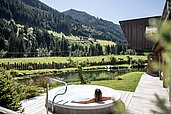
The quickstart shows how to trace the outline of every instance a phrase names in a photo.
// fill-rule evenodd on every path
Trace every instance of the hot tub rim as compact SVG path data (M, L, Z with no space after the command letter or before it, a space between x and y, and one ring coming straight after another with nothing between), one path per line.
M54 106L56 106L69 109L84 109L82 110L86 109L84 110L91 109L99 109L104 108L111 107L114 103L115 102L119 101L121 99L121 95L120 94L117 90L115 91L116 90L109 87L97 85L90 85L92 84L88 85L83 85L85 84L81 85L82 86L92 86L103 87L111 89L116 92L114 93L118 95L117 96L116 99L112 100L114 99L109 100L112 102L102 104L98 103L92 103L95 104L99 104L97 105L90 105L90 106L86 104L82 104L78 105L70 105L73 104L74 104L76 103L70 103L69 101L70 104L67 103L66 104L62 104L54 103ZM49 100L48 99L48 104L52 105L51 104L53 103ZM81 86L79 85L68 85L71 86ZM108 99L107 101L109 101ZM77 104L79 103L77 103L75 104ZM91 102L90 104L92 104Z

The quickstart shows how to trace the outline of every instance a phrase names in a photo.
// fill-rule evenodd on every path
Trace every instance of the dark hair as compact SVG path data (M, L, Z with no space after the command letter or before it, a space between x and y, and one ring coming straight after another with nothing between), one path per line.
M101 97L102 93L100 89L96 89L95 92L95 96L97 99L96 98L97 101L95 102L100 101L101 101L100 95Z

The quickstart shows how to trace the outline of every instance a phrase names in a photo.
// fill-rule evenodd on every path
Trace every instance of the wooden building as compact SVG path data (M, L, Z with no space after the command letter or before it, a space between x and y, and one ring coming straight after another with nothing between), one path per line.
M163 66L165 64L163 56L162 56L163 54L166 50L162 45L160 41L157 41L153 47L152 51L154 52L148 56L149 68L147 69L147 73L152 74L156 72L151 68L150 63L153 62L158 62L160 66ZM166 0L166 3L164 8L163 13L160 20L161 24L166 21L169 20L171 20L171 0ZM162 81L162 78L163 80L164 75L163 71L159 70L161 71L158 71L157 73ZM164 86L165 88L165 84L163 84Z
M150 25L149 24L148 20L152 18L160 18L160 16L153 16L155 17L150 17L135 19L120 21L119 22L124 33L126 38L127 38L128 42L128 48L136 50L138 52L147 52L152 51L152 49L153 45L154 45L152 41L148 40L145 36L146 31L146 27Z
M156 73L160 78L160 80L163 80L163 87L167 87L166 80L165 76L166 77L165 67L166 63L164 57L163 58L163 53L167 51L167 49L162 45L160 40L156 42L152 50L154 52L148 56L148 63L147 72L148 74L152 74ZM166 0L165 6L163 12L163 13L160 20L161 24L167 22L165 21L171 20L171 0ZM152 66L151 65L152 62L157 62L161 69L156 72L157 71L154 71ZM169 88L169 98L171 102L171 88ZM170 77L171 75L169 74L166 75ZM170 31L171 33L171 30Z

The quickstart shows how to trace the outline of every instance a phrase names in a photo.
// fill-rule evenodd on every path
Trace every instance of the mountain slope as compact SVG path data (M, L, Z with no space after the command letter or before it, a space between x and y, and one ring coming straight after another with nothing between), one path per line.
M125 36L124 38L123 32L120 26L116 24L115 24L112 22L104 20L100 18L99 20L99 18L95 18L95 17L88 14L86 12L74 10L75 9L71 9L62 13L66 14L64 15L68 15L82 23L86 25L96 29L96 30L101 31L109 35L110 38L112 35L112 40L115 41L125 41Z
M65 34L66 35L83 36L88 37L92 37L96 39L100 39L112 41L116 42L120 42L122 43L126 41L121 31L120 26L116 25L111 22L100 19L98 19L92 16L91 15L87 16L89 14L83 13L86 15L79 18L75 18L71 15L66 15L67 12L61 13L57 11L43 3L38 0L0 0L0 7L1 5L0 12L0 18L3 18L9 20L12 18L17 23L24 25L28 27L38 27L38 28L50 30L55 31L60 33L61 32ZM90 19L85 18L81 18L86 16L90 18ZM88 23L87 20L91 20ZM67 13L70 14L70 12ZM79 14L81 13L76 13Z
M4 18L8 20L12 18L14 19L16 23L22 24L28 26L39 27L41 28L54 30L58 32L62 32L66 34L68 34L70 33L71 23L75 23L75 21L74 21L67 16L65 16L61 13L53 9L42 3L38 0L0 0L0 6L1 4L2 8L0 8L1 13L0 18Z

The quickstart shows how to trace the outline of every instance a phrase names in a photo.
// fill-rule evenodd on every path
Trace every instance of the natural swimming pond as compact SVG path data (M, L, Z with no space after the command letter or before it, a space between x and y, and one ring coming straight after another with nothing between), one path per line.
M44 76L39 76L29 77L28 79L28 77L21 79L17 80L21 83L28 85L35 85L43 87L46 87L47 80L50 78L56 78L60 80L62 80L68 83L71 82L75 82L80 81L79 76L78 77L79 73L77 72L61 72L60 74L56 73L55 73L52 75L45 75L41 74ZM99 70L87 71L83 71L82 74L85 78L86 80L90 81L107 80L112 80L116 78L116 77L129 72L138 71L142 71L143 69L121 69L117 70Z

